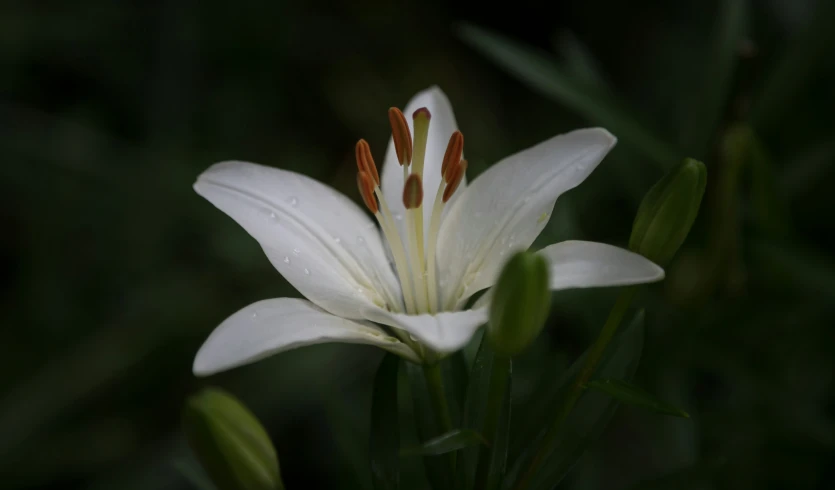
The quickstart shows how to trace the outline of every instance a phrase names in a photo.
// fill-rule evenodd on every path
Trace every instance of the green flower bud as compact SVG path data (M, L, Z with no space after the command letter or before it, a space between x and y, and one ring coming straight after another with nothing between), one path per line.
M219 490L283 490L277 455L266 432L253 414L239 401L229 394L217 389L208 389L188 399L183 414L183 425L189 444L203 468Z
M518 252L506 263L491 293L493 296L490 308L490 316L487 329L487 336L495 352L505 356L514 356L523 351L539 334L548 315L551 298L549 284L549 268L546 259L539 255L528 252Z
M630 250L640 254L662 266L667 265L684 241L697 216L706 185L706 169L703 163L692 159L686 159L684 163L671 171L655 184L645 196L641 203L635 219L629 244Z

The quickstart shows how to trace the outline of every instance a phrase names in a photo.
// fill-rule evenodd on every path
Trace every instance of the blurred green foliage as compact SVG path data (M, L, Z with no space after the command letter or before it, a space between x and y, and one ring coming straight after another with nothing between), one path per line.
M500 158L557 133L588 125L605 125L621 142L586 183L561 198L537 246L568 238L597 240L624 246L642 194L681 156L705 160L709 177L703 211L664 283L645 294L647 341L635 383L690 413L692 420L657 417L621 406L610 427L560 486L578 490L641 488L825 489L835 484L835 370L833 197L835 148L835 2L828 0L717 1L603 0L456 5L439 2L113 2L86 0L71 3L9 1L0 6L0 149L0 250L3 334L0 349L0 486L4 488L193 488L186 475L194 466L177 423L185 398L210 382L238 395L266 425L277 448L287 488L369 488L368 439L372 381L381 353L369 347L329 345L299 349L204 381L191 375L191 360L202 340L226 316L256 299L297 294L271 267L252 238L190 189L197 173L221 159L245 159L306 173L356 198L352 144L364 136L380 160L388 137L387 109L434 83L451 98L466 141L471 179ZM514 361L514 401L521 404L554 379L594 338L617 292L592 290L554 294L549 322L535 346Z

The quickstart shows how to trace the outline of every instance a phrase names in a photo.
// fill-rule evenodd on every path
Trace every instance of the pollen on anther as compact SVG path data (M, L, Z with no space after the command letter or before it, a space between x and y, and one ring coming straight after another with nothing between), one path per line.
M369 210L375 215L378 211L378 204L374 195L374 189L375 185L370 175L364 171L360 171L357 175L357 184L364 203Z
M406 209L413 209L421 206L423 198L423 193L422 182L420 176L416 174L411 174L407 179L404 186L403 197L403 204Z
M447 184L450 180L447 176L447 172L451 165L459 163L463 153L463 148L464 142L462 133L456 130L451 136L442 162L441 174Z
M462 159L455 165L450 165L448 172L447 186L444 190L443 197L443 202L446 203L452 196L463 179L467 166L467 161Z
M375 185L380 185L380 178L374 161L371 152L370 146L364 139L360 139L357 143L355 149L355 156L359 172L366 172L372 180Z
M388 112L390 124L392 129L392 135L396 153L400 165L410 165L412 158L412 138L410 130L404 115L397 107L391 107Z

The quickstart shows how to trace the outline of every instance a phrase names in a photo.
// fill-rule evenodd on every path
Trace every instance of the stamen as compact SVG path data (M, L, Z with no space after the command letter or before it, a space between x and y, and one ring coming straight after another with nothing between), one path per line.
M441 170L441 175L448 184L447 171L452 163L456 163L460 161L463 153L463 148L464 142L462 133L456 130L451 136L443 159Z
M420 313L426 312L428 307L427 302L427 293L423 241L422 207L423 193L422 181L419 175L413 173L407 178L404 186L403 201L407 216L407 240L409 244L409 250L410 262L416 296L416 302Z
M389 244L393 255L398 276L407 310L407 313L412 314L417 312L412 286L408 278L409 269L404 247L397 228L387 204L379 187L376 187L375 191L379 199L381 206L381 213L375 214L385 237Z
M421 178L417 174L412 174L407 179L404 186L403 199L404 207L407 209L413 209L421 206L423 198L423 190Z
M412 138L410 130L404 115L398 108L394 107L389 109L389 119L392 130L393 141L398 160L401 166L410 164L412 160Z
M413 157L413 172L421 176L423 171L425 158L427 139L428 141L428 131L431 115L428 109L424 107L417 110L413 113L414 134Z
M452 196L463 179L467 166L467 160L460 160L459 164L449 167L447 175L447 186L443 193L443 202L446 203Z
M376 186L380 186L380 178L374 161L371 152L370 146L364 139L360 139L357 143L355 149L355 154L358 168L360 172L367 172L372 179Z
M360 171L357 175L357 183L359 191L366 206L373 214L377 214L378 210L378 204L374 196L374 190L375 186L370 175L365 171Z

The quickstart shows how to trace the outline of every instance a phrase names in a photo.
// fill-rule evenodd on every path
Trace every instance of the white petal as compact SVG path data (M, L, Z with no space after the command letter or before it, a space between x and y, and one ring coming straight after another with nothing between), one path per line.
M514 251L528 248L548 222L555 202L562 193L578 185L592 172L616 142L616 138L603 129L594 128L575 131L555 137L500 161L475 179L452 208L441 226L438 248L439 273L445 286L442 294L446 305L460 305L472 294L493 284L505 259Z
M250 305L233 314L215 329L201 347L194 361L193 370L196 375L204 376L254 362L276 353L308 345L329 342L355 343L376 345L411 360L417 360L415 353L407 346L381 329L364 322L357 322L333 316L309 302L301 299L280 298L260 301Z
M365 312L366 318L372 321L404 330L424 344L436 351L444 353L453 352L465 346L477 329L486 322L488 312L486 308L481 308L461 311L443 312L433 315L428 314L410 315L377 309L370 309Z
M384 251L377 227L355 203L331 188L308 177L296 173L246 162L224 162L214 165L198 177L194 187L197 192L231 217L259 242L271 262L282 275L308 299L330 312L343 317L359 319L359 309L372 303L381 304L384 290L399 298L399 288Z
M425 226L429 226L433 204L441 179L440 171L447 146L452 133L458 129L452 107L447 97L439 87L433 86L414 96L408 103L403 112L413 136L414 132L412 114L419 108L426 107L431 114L423 175L424 206L423 206ZM404 182L402 168L399 164L392 139L390 138L381 175L382 191L393 214L404 216L405 210L402 200ZM464 179L450 200L447 207L461 195L466 187L466 179Z
M544 248L538 252L550 261L550 285L553 290L629 285L656 282L662 280L665 276L664 269L640 255L624 249L603 243L580 241L564 241Z

